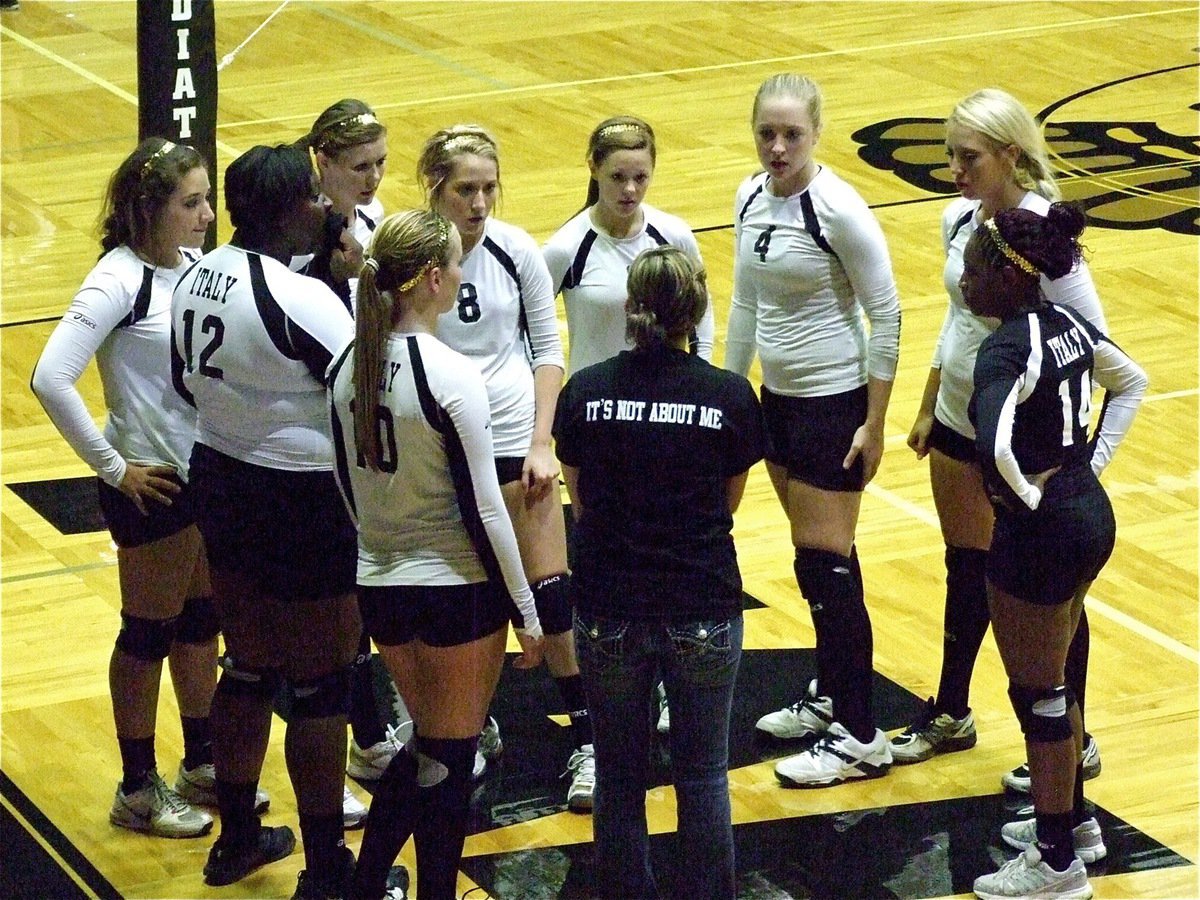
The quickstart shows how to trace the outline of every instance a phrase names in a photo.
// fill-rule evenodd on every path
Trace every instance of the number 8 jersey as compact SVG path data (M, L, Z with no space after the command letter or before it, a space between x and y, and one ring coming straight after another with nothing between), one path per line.
M286 265L272 258L226 244L205 255L179 279L172 301L172 374L177 391L198 409L198 442L238 460L270 468L298 471L331 470L332 450L325 398L325 373L334 355L354 337L353 320L337 295L320 281L290 271Z
M534 423L534 390L532 370L544 365L565 367L551 278L537 243L520 228L489 217L481 240L462 258L462 282L455 307L439 318L436 336L457 351L469 357L483 374L490 403L495 455L499 458L523 458L530 448Z

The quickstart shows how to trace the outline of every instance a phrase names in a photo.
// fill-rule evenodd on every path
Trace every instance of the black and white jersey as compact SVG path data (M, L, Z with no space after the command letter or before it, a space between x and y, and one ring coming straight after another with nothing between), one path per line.
M172 292L181 274L199 257L199 252L181 247L182 261L177 268L154 267L141 259L124 244L105 254L85 279L64 316L53 331L34 370L31 386L56 426L73 449L108 485L118 486L124 478L127 463L173 466L186 481L189 456L195 435L196 413L172 388L170 350ZM98 428L75 385L92 358L96 359L108 413L103 433Z
M680 349L626 350L569 378L559 398L554 428L558 457L564 465L578 469L577 489L583 512L577 523L571 589L576 608L621 618L686 621L730 617L741 609L741 583L732 536L727 484L762 458L765 443L760 405L749 382Z
M485 379L490 401L495 455L502 458L523 458L531 446L535 412L533 370L544 365L565 367L551 280L538 246L526 232L514 226L489 217L482 239L462 258L462 279L455 307L438 318L437 337L472 360Z
M358 277L352 277L343 282L337 282L330 270L330 251L326 248L319 254L308 254L291 258L288 265L289 269L321 280L335 292L353 315L357 298ZM369 252L374 231L385 214L381 201L376 196L369 205L356 205L353 216L346 224L354 239L361 245L365 256Z
M530 625L533 602L494 466L488 397L482 376L466 358L425 333L392 333L384 346L384 373L375 414L383 451L378 472L367 467L356 449L353 412L355 344L349 345L330 367L329 408L335 447L335 475L359 534L357 579L360 585L462 585L500 577Z
M381 201L376 196L370 204L356 206L354 218L349 225L352 234L355 239L362 247L365 255L369 255L375 230L384 216L384 209ZM353 277L348 280L349 295L351 300L352 312L357 301L357 291L358 277Z
M737 192L734 211L735 247L734 287L728 328L726 367L745 375L757 349L761 364L763 385L775 394L796 397L824 396L851 391L866 384L869 377L892 382L897 366L901 312L886 241L874 214L854 189L826 167L821 167L804 191L782 198L770 193L771 177L764 172L746 179ZM863 313L870 322L869 337L863 321Z
M980 201L960 197L948 205L942 213L941 228L946 260L943 271L943 279L949 302L935 349L931 367L939 370L940 382L935 408L936 418L964 437L975 436L966 410L972 393L975 357L981 343L996 325L996 320L975 316L964 304L959 283L963 270L963 254L970 238L979 224ZM1043 294L1049 302L1076 310L1103 334L1108 332L1102 307L1086 262L1082 261L1068 274L1054 281L1042 276L1040 283ZM1046 216L1050 202L1036 193L1027 192L1017 206Z
M988 495L1010 509L1037 509L1043 492L1026 477L1058 467L1065 470L1090 466L1098 475L1129 427L1148 383L1144 371L1076 311L1049 305L1004 321L981 344L974 366L974 393L968 407ZM1093 379L1110 392L1101 415L1095 447L1088 440Z
M628 269L639 253L657 246L672 245L702 263L699 247L691 230L683 220L642 203L643 225L637 232L620 239L611 237L591 222L591 206L573 217L548 240L542 250L556 293L563 296L569 336L569 375L631 347L625 337ZM701 358L711 361L714 333L714 316L711 301L696 329L696 351Z
M183 275L175 289L172 310L172 370L177 390L198 408L198 441L242 462L286 470L330 470L332 457L324 379L330 361L353 337L353 319L336 295L323 283L291 271L276 259L226 244L205 255Z

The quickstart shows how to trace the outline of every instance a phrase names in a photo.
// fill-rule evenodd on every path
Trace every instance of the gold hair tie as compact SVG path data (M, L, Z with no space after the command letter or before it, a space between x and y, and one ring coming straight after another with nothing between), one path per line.
M1041 274L1036 266L1010 246L1001 234L993 218L984 222L995 244L1005 257L1020 269L1030 275L1035 276Z
M424 276L429 270L435 261L431 259L427 261L417 270L415 274L406 281L397 287L397 292L402 293L412 289Z
M166 139L163 144L153 153L149 156L143 165L140 177L144 179L152 169L154 164L159 158L164 157L176 148L176 144Z
M430 269L438 264L438 259L443 256L448 245L450 234L450 224L445 217L437 215L436 221L439 237L438 255L429 259L406 281L397 287L397 292L402 293L413 288Z
M632 123L614 123L601 128L597 136L600 137L605 137L620 133L629 132L629 131L642 132L643 128L639 125Z

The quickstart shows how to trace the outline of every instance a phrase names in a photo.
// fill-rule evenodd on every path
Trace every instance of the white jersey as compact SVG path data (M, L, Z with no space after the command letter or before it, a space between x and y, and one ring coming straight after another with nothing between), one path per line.
M347 226L353 237L361 246L365 254L369 251L375 230L384 216L384 208L377 196L370 204L356 206L353 218L349 221ZM314 258L314 253L292 257L288 266L292 271L303 273ZM358 277L350 277L347 281L352 315L357 296Z
M85 279L64 316L51 335L34 371L31 386L59 431L75 451L107 484L117 487L125 477L127 463L173 466L186 481L189 457L195 434L196 413L172 388L170 350L172 290L181 275L199 256L198 252L181 248L183 258L178 268L155 267L143 261L124 244L105 254ZM108 414L103 434L97 427L75 385L93 356L97 362Z
M637 232L624 238L613 238L593 225L590 206L565 223L547 242L542 250L556 293L562 295L566 312L569 340L569 374L612 357L632 346L626 339L627 271L638 254L655 246L672 245L702 263L699 247L691 230L683 220L642 203L643 225ZM711 361L714 335L714 316L711 300L696 330L696 352L707 361Z
M565 367L551 280L537 245L525 231L489 217L482 238L462 259L462 279L456 306L438 318L436 337L471 359L484 376L490 401L495 457L500 458L525 458L532 441L535 413L533 370L544 365Z
M533 602L494 467L488 397L482 377L469 361L427 333L392 333L383 352L383 377L376 417L383 434L384 457L379 472L358 464L351 404L354 397L354 343L346 348L329 370L329 406L337 464L334 473L359 532L357 575L359 585L457 585L483 582L493 573L500 576L530 626Z
M238 460L270 468L300 471L332 469L332 451L323 377L332 358L353 336L353 321L339 298L322 282L293 272L275 259L226 244L203 256L180 280L173 297L172 367L180 394L193 400L199 415L197 441Z
M775 394L798 397L824 396L853 390L866 384L868 377L889 381L894 380L899 348L900 306L885 238L873 213L855 190L826 167L820 168L805 190L788 197L777 197L769 191L769 176L764 172L747 178L738 189L735 202L735 257L734 286L728 331L726 367L745 375L757 347L761 362L763 385ZM863 312L870 323L869 340L863 321Z
M959 284L963 269L963 254L970 238L979 224L980 201L959 198L948 205L943 212L941 226L946 259L943 276L949 302L931 365L940 370L940 383L934 414L943 423L964 437L974 438L975 431L968 418L968 406L973 390L973 376L976 356L982 340L997 327L997 320L976 317L964 304ZM1103 334L1108 334L1101 304L1087 265L1082 260L1068 275L1052 281L1043 275L1040 280L1041 289L1049 302L1077 310ZM1051 202L1034 192L1027 192L1017 206L1045 216Z
M376 196L370 204L356 206L354 218L349 225L352 236L362 247L365 255L369 253L373 238L374 232L384 215L383 205ZM349 291L353 310L357 301L357 291L358 277L348 278Z

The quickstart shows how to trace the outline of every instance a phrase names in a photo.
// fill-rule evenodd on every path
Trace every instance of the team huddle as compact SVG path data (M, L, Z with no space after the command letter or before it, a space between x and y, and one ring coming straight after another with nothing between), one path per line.
M1102 832L1084 804L1082 782L1099 773L1099 751L1083 724L1088 640L1084 598L1115 546L1115 519L1099 476L1129 429L1148 384L1145 374L1112 340L1079 243L1084 214L1061 201L1036 122L1014 98L994 88L971 93L948 116L945 148L959 194L942 215L948 307L908 446L926 459L946 547L946 634L938 692L909 727L890 737L876 726L871 701L873 638L855 536L864 489L878 471L900 344L901 307L884 233L864 199L814 155L822 130L821 91L809 77L782 73L759 86L750 119L761 171L745 179L733 200L735 262L723 368L712 359L717 326L699 246L686 222L645 203L658 153L651 125L630 115L603 120L589 136L587 201L545 244L491 214L501 186L499 146L485 127L455 124L426 139L417 166L426 208L385 215L376 193L387 166L387 130L365 102L344 99L323 112L299 142L251 148L225 169L225 202L234 230L228 243L200 255L212 219L209 170L194 148L147 138L112 176L105 199L101 256L47 343L31 385L65 439L97 473L101 508L118 549L122 621L110 664L110 689L123 770L110 813L112 824L170 838L200 837L222 822L202 872L206 885L229 885L295 849L294 831L260 821L271 799L258 787L275 708L286 707L285 762L296 797L304 861L295 898L404 898L409 874L394 861L411 836L416 848L416 896L454 898L474 783L501 750L500 723L489 713L513 625L522 668L547 667L569 725L565 806L593 814L597 896L734 898L737 888L728 770L730 716L743 641L742 584L731 528L751 468L762 461L791 529L794 577L816 630L816 666L787 708L763 712L756 731L798 745L774 767L780 786L821 789L976 745L968 688L983 636L993 627L1028 756L1001 781L1032 796L1031 817L1002 825L1001 838L1021 853L974 883L977 897L1092 897L1086 866L1106 855ZM656 732L667 742L677 801L680 858L705 861L656 875L651 865L645 803ZM154 738L162 660L168 660L186 746L173 785L159 775ZM369 663L374 645L413 721L407 741L377 711ZM75 384L95 357L109 416L97 429ZM369 812L346 785L347 775L375 783ZM343 840L351 827L366 827L357 858ZM558 335L557 297L565 306L569 356ZM569 553L561 483L575 524ZM758 356L761 392L744 377Z

